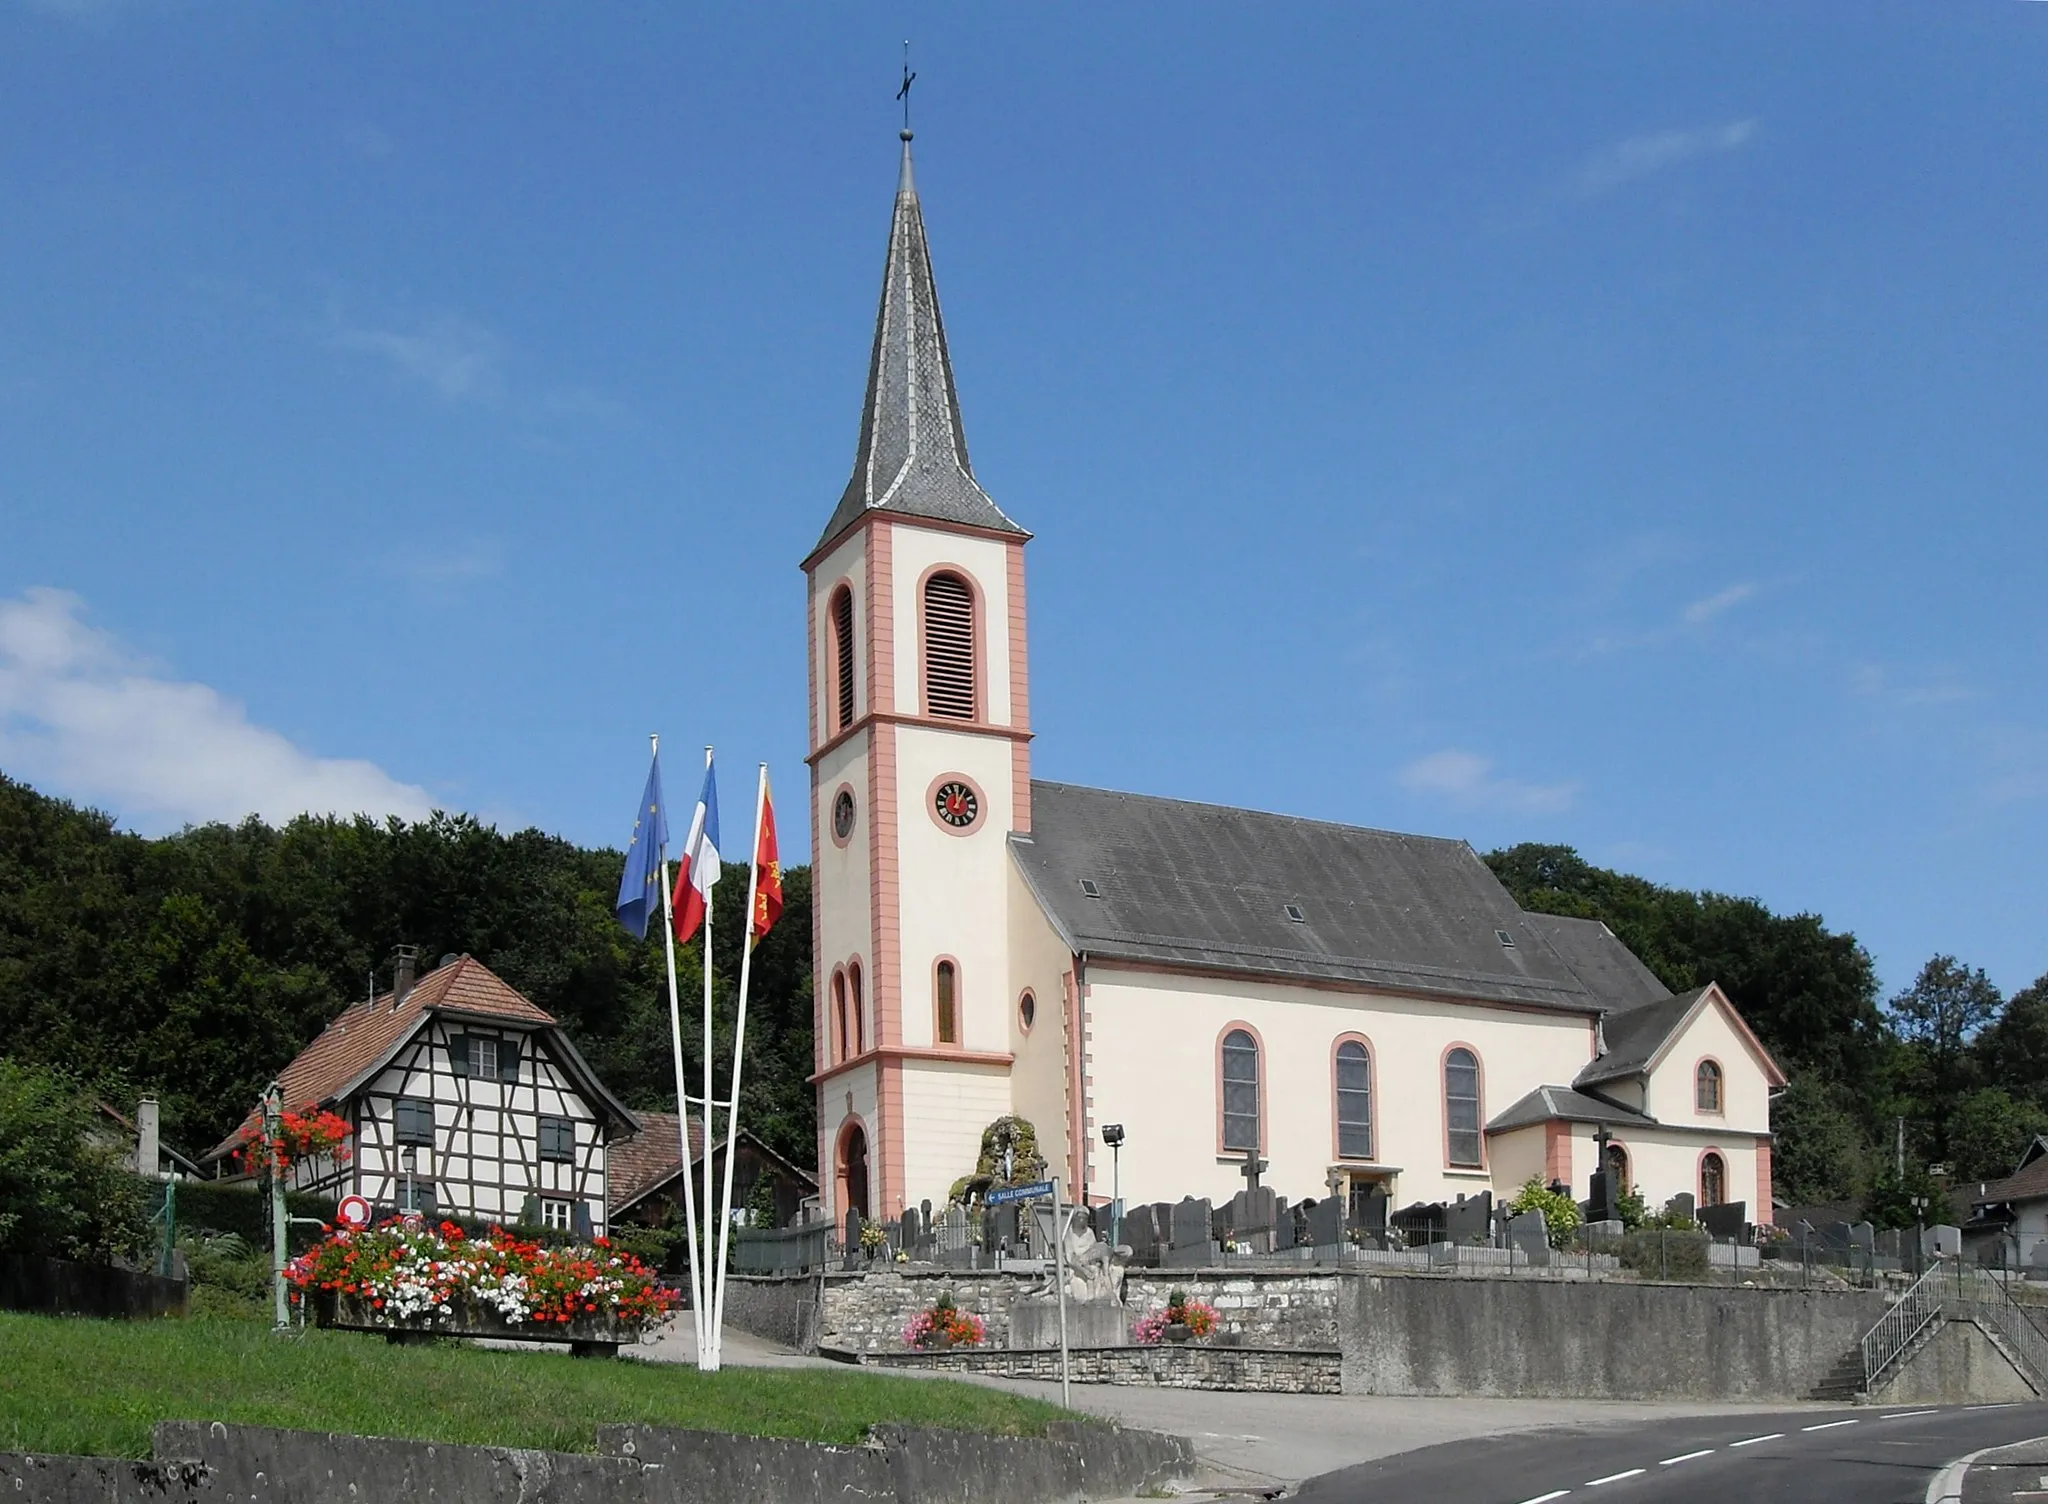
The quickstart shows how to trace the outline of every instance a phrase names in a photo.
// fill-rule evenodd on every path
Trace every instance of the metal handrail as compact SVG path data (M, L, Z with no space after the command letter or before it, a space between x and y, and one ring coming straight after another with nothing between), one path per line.
M2014 1300L2004 1281L1981 1270L1970 1280L1973 1287L1990 1291L1988 1296L1967 1296L1978 1313L1987 1316L1991 1324L2031 1372L2026 1375L2039 1392L2048 1382L2048 1338L2024 1308Z
M1861 1340L1865 1392L1870 1391L1888 1368L1899 1359L1926 1328L1940 1316L1943 1303L1942 1279L1949 1271L1938 1261L1923 1272Z

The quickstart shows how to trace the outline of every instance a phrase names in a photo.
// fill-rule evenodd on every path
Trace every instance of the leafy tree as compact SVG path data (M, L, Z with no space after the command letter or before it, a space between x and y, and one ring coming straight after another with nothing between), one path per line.
M1866 1196L1863 1209L1865 1218L1877 1226L1885 1228L1909 1228L1943 1221L1951 1214L1948 1196L1923 1166L1909 1159L1904 1176L1897 1174L1895 1166L1887 1166L1879 1172ZM1916 1208L1912 1203L1915 1197L1923 1199L1924 1208Z
M75 1079L59 1072L0 1057L0 1253L52 1257L99 1263L140 1254L150 1243L149 1213L145 1184L114 1151L96 1142L93 1102Z
M1579 1204L1568 1191L1552 1190L1533 1174L1525 1183L1509 1206L1510 1212L1517 1215L1533 1210L1541 1210L1545 1216L1547 1237L1552 1249L1562 1249L1568 1245L1575 1230L1581 1225L1583 1218Z
M1845 1087L1816 1070L1800 1069L1792 1074L1787 1088L1772 1105L1771 1122L1776 1138L1771 1159L1774 1190L1792 1204L1848 1200L1858 1196L1869 1181L1870 1150L1865 1129Z
M2002 1088L1980 1088L1963 1094L1956 1102L1949 1123L1948 1154L1955 1182L1977 1182L2002 1178L2014 1172L2020 1155L2037 1134L2048 1132L2048 1112L2031 1100L2016 1100Z
M1997 1019L1976 1041L1979 1075L1990 1085L1999 1087L2016 1098L2048 1107L2048 975L2044 975L2009 999Z
M1976 1035L1998 1015L2004 1000L1982 969L1973 971L1950 956L1936 955L1922 968L1913 985L1894 997L1887 1006L1892 1027L1904 1046L1905 1081L1918 1099L1919 1115L1928 1125L1932 1155L1943 1162L1951 1158L1951 1124L1958 1097L1971 1084L1975 1063L1970 1050Z

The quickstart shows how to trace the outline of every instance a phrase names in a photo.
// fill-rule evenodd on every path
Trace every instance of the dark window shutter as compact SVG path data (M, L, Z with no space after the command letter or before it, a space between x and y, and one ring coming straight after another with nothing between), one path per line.
M465 1035L453 1035L449 1042L449 1053L452 1072L458 1076L468 1076L471 1072L469 1038Z
M498 1051L500 1080L510 1082L519 1081L521 1048L521 1040L515 1036L500 1041Z
M965 580L956 574L944 573L933 575L925 584L924 603L925 711L932 716L972 720L976 713L973 596Z

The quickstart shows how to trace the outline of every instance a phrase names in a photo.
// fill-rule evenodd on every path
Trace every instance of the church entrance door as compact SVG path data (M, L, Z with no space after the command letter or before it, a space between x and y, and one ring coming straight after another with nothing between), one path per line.
M837 1181L838 1199L841 1218L848 1209L858 1211L864 1221L870 1218L868 1145L864 1130L859 1123L850 1123L841 1133Z

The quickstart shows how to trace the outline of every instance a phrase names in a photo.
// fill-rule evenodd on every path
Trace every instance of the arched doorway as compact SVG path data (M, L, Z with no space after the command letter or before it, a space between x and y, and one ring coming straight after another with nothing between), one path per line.
M1625 1146L1611 1142L1607 1147L1607 1167L1610 1181L1616 1196L1625 1195L1631 1188L1629 1156Z
M868 1144L863 1126L858 1121L848 1123L841 1132L837 1160L837 1198L841 1220L848 1209L858 1211L864 1221L870 1217Z

